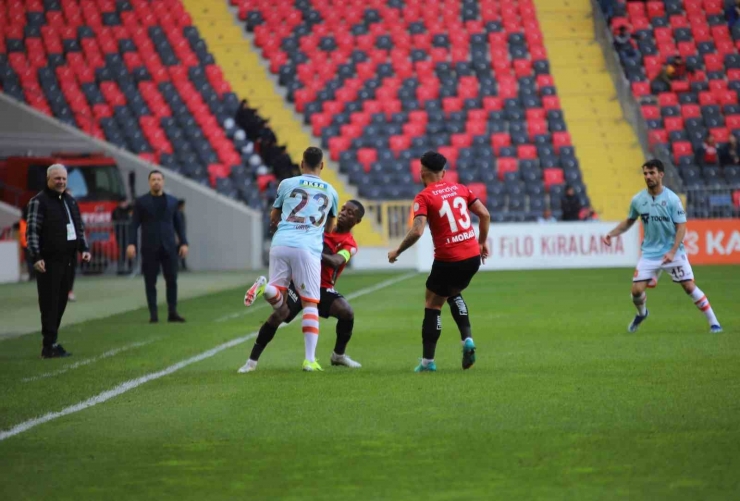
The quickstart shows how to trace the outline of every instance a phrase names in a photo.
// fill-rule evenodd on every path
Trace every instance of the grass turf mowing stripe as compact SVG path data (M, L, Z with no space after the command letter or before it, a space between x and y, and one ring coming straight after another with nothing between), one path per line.
M22 379L21 382L25 383L59 375L78 368L98 361L107 358L112 357L120 353L136 348L145 346L162 338L156 337L147 341L132 343L132 344L109 350L98 356L91 358L82 360L65 367L58 370Z
M29 430L37 426L70 414L75 413L94 406L121 395L146 383L171 374L194 363L207 359L225 350L244 343L256 337L258 332L253 332L219 345L211 349L172 365L162 370L127 381L113 388L88 399L57 412L51 412L39 417L21 423L7 430L0 432L0 442ZM379 283L373 286L365 288L348 295L346 299L351 299L372 293L417 275L415 271ZM279 327L287 326L283 324Z

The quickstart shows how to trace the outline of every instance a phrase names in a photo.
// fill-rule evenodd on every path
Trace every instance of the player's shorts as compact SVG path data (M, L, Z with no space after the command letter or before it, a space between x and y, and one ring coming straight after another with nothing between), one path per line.
M664 264L661 259L649 259L641 258L634 273L633 282L649 281L652 279L657 279L660 271L665 270L671 277L674 282L682 282L694 279L694 274L686 253L677 253L673 261L669 263Z
M304 300L319 304L320 296L321 259L305 249L282 246L277 246L270 249L269 270L269 283L283 291L287 290L291 282L295 283L297 293Z
M318 307L320 317L329 319L331 306L335 300L345 297L333 288L320 288L320 301ZM290 323L302 310L302 303L293 283L292 282L287 292L288 307L290 312L289 315L284 321L286 323Z
M461 291L468 287L473 277L479 269L481 264L481 260L480 256L476 256L465 260L450 262L434 260L431 272L426 282L426 288L439 296L448 297L452 296L456 291Z

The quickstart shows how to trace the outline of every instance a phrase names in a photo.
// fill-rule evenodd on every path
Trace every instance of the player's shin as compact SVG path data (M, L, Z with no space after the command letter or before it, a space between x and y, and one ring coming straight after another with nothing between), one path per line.
M426 366L426 363L434 360L437 343L441 335L441 314L440 310L425 308L425 312L422 330L423 352L423 357L422 364Z
M472 334L469 316L469 311L466 303L461 295L457 295L447 299L453 318L457 325L460 332L461 342L468 338L472 338Z
M274 286L270 285L265 286L264 294L265 298L270 305L276 310L280 308L284 301L284 297L280 290Z
M702 311L707 319L710 326L719 325L717 318L705 294L697 287L696 286L692 292L689 295L694 303L700 311Z
M335 355L342 355L345 353L346 347L351 338L354 324L354 317L349 319L341 319L337 320L336 333L337 334L334 350Z
M305 359L310 362L315 362L315 355L319 334L319 320L318 309L314 306L308 306L303 308L302 321L302 330L304 335L305 351Z
M265 321L261 327L250 355L249 359L257 362L259 359L263 351L273 338L278 328Z
M632 294L632 300L640 316L645 316L647 313L646 303L647 299L646 294L644 291L636 295Z

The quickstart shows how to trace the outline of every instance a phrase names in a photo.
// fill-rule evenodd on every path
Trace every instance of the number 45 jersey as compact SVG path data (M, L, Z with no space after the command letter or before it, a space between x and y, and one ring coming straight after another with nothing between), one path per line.
M460 184L442 181L428 186L415 197L413 207L414 217L419 216L427 217L434 244L434 254L435 260L449 262L460 261L480 255L480 249L475 231L471 223L469 208L478 198L472 194L468 188Z
M323 247L323 235L326 222L328 217L336 217L338 213L338 194L332 186L317 176L307 175L306 174L283 180L278 187L277 197L273 205L274 208L282 210L282 216L272 240L271 247L281 246L303 248L320 258Z

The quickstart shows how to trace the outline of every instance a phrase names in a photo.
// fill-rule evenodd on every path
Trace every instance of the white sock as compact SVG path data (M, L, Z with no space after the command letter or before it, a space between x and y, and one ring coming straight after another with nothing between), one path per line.
M247 367L248 366L253 368L257 366L258 363L259 362L251 359L248 359L247 363Z
M311 362L315 362L315 355L319 334L319 321L318 310L316 306L312 306L308 307L304 307L302 317L302 330L304 335L305 351L305 359Z
M707 319L710 325L719 325L717 318L714 313L706 296L697 286L694 290L690 295L691 299L699 309L699 310L703 312Z
M270 285L265 285L264 296L267 301L274 309L279 309L283 302L283 296L279 289L274 286Z
M462 340L461 343L462 344L464 344L467 339L471 339L472 341L472 337L470 336L469 336L464 339L466 340Z
M646 293L643 291L640 296L632 296L633 303L637 309L640 316L645 316L647 312L646 303Z
M422 358L422 366L427 367L429 364L430 363L434 362L434 359L428 359Z

